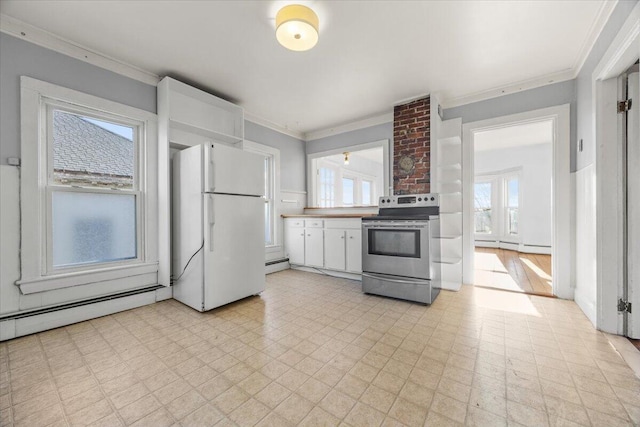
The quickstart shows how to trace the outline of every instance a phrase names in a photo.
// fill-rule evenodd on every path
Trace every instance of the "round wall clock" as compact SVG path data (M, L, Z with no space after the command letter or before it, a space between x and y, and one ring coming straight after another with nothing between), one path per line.
M399 161L399 165L400 169L407 173L411 171L414 167L415 162L414 161L412 157L408 156L403 156Z

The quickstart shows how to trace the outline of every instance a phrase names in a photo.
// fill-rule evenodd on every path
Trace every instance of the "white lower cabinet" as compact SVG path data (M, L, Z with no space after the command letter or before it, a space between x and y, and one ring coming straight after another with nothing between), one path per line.
M347 272L362 273L362 233L361 229L350 229L346 231L346 268Z
M362 256L361 219L342 219L306 220L288 217L285 221L285 251L288 255L291 264L295 265L321 268L358 274L362 273Z
M323 238L323 228L305 228L304 257L306 265L314 267L324 267Z
M325 229L325 245L324 249L325 255L325 267L329 269L340 270L346 270L346 254L345 231L338 229Z
M289 261L292 264L301 265L305 265L305 230L302 225L297 227L293 224L287 224L285 231L285 246L288 253Z

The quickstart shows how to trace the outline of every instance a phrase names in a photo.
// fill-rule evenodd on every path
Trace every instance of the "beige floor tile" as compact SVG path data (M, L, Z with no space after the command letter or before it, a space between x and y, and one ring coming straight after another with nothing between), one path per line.
M270 408L269 408L255 399L250 399L232 412L228 417L241 426L252 426L256 424L270 412Z
M538 410L523 404L511 401L507 401L507 413L509 422L515 422L523 425L535 427L536 426L545 426L549 425L547 415L545 411Z
M35 424L42 423L109 426L126 424L203 426L249 424L286 426L301 424L358 426L363 425L504 425L506 418L510 425L625 425L640 422L640 383L603 334L595 330L573 302L463 287L458 293L442 292L433 305L427 307L385 298L364 295L356 282L295 271L287 271L267 276L267 288L259 298L252 298L205 313L198 313L176 301L170 300L0 344L0 423ZM505 312L494 302L500 298L519 300ZM536 315L516 312L522 302L538 311Z
M232 382L222 375L219 375L208 381L198 387L198 391L208 400L212 400L233 386Z
M322 400L319 405L328 412L342 420L346 416L356 403L356 400L341 392L336 390L332 390Z
M314 378L309 378L306 382L299 387L296 392L301 396L315 404L319 403L322 399L331 389L330 387Z
M300 422L299 426L304 427L330 427L339 425L340 420L328 412L317 406L310 411L310 413Z
M117 414L117 413L113 412L112 413L101 419L89 424L90 427L120 427L125 425L123 423Z
M364 403L386 414L389 410L393 404L396 398L396 394L390 392L382 389L374 385L370 385L360 397L359 400Z
M585 409L579 404L572 403L568 401L549 396L545 396L545 402L551 425L561 424L565 420L569 420L575 423L586 426L590 425L589 418Z
M430 411L427 415L425 423L425 426L434 427L459 427L465 425L455 421L434 411Z
M409 401L402 398L398 398L389 411L390 416L400 421L407 426L422 426L426 417L427 411L426 407L417 405Z
M498 416L494 413L488 412L478 407L475 407L470 405L467 412L466 423L467 426L482 427L492 427L507 426L507 422L506 418Z
M212 402L213 404L225 414L229 414L245 402L249 400L250 396L237 386L233 386L227 390L216 397Z
M215 425L224 418L223 414L219 411L213 406L209 404L205 404L205 405L188 415L182 420L181 424L184 426L202 427Z
M344 421L353 426L372 426L372 427L381 425L385 418L385 414L362 403L358 402L345 418Z
M272 382L259 392L254 397L271 408L275 408L291 394L291 391L276 382Z
M292 424L298 424L311 410L314 406L312 403L296 394L292 394L274 409L278 414Z
M193 412L202 406L207 402L196 390L190 390L190 391L175 399L165 406L166 408L176 420L180 420L189 414Z
M467 405L457 400L439 393L435 393L430 409L430 410L460 423L465 423Z
M490 391L473 388L470 395L469 406L477 408L497 415L501 417L506 417L506 398L502 395L491 393Z
M141 419L132 424L132 427L145 427L149 426L158 427L168 427L174 425L175 421L171 415L166 409L162 408L147 415Z
M106 399L96 403L73 414L67 416L70 425L75 426L75 425L82 426L94 423L114 413L112 407Z
M148 395L118 410L118 411L125 424L129 425L151 413L161 408L161 405L153 395Z

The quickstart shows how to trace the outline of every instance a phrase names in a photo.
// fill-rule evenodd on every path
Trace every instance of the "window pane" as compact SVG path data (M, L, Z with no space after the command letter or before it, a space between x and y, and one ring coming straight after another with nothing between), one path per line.
M320 207L333 207L335 202L334 193L334 172L332 169L324 168L319 168L320 184L320 189L319 193L320 199Z
M508 179L508 185L507 183L508 191L508 207L518 207L519 203L519 182L518 178Z
M133 188L134 182L135 146L133 138L134 128L92 118L69 113L59 110L53 110L53 178L55 183L62 184L101 187Z
M492 184L489 182L484 182L480 183L475 183L474 188L475 225L475 233L492 233L492 211L491 207L492 191Z
M52 214L53 266L57 268L94 263L132 259L137 257L136 230L136 196L128 194L103 194L56 191L52 193Z
M265 244L268 245L272 244L272 226L271 213L271 202L266 202L264 208L265 206L265 214L264 218L265 222Z
M365 205L371 205L371 182L366 180L362 182L362 204Z
M347 178L343 178L342 183L343 181L343 205L354 205L354 180Z
M518 234L518 208L516 207L514 208L508 208L508 222L509 234L516 235Z

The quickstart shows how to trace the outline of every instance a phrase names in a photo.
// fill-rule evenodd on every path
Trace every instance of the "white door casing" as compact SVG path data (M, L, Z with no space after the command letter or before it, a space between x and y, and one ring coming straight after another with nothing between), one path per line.
M552 258L553 294L561 298L573 300L571 252L571 241L575 237L572 226L574 222L571 216L570 136L570 104L557 106L469 123L463 124L463 282L467 284L473 283L474 247L473 233L474 229L473 185L474 179L474 168L473 164L474 152L474 134L478 132L498 129L503 127L549 120L553 120L553 164L552 207Z

